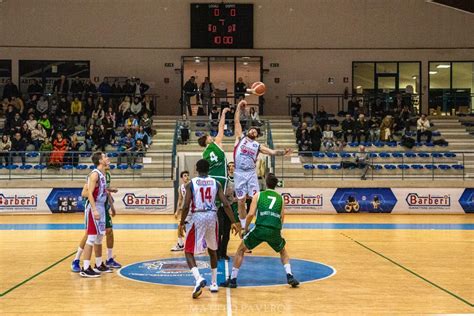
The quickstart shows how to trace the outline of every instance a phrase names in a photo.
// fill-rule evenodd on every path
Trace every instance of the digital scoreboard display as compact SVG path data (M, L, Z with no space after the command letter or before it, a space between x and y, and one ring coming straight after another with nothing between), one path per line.
M219 48L226 49L239 48L243 49L248 48L253 48L253 4L201 3L191 3L191 48Z

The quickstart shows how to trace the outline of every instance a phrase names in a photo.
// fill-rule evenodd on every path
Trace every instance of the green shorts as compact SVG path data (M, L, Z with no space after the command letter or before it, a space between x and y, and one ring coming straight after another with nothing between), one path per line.
M105 205L106 227L107 228L111 228L113 227L112 220L111 216L109 212L110 208L110 206L107 202Z
M218 182L219 182L224 193L226 192L227 185L228 179L223 177L210 175L210 177L214 179ZM216 202L216 206L220 208L221 202L217 197Z
M274 251L279 253L283 249L286 244L285 239L281 237L281 231L278 229L271 228L263 226L254 226L243 238L244 245L250 250L254 249L256 247L263 242L267 242Z
M236 222L239 222L240 219L239 218L238 207L238 203L232 203L231 206L234 216Z

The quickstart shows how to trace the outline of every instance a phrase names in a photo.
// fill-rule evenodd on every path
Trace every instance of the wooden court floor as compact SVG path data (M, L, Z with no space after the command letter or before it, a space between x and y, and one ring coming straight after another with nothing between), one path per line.
M116 273L104 275L99 279L84 279L70 271L70 263L83 232L79 228L53 229L36 224L48 223L65 224L82 223L82 215L0 216L0 314L87 314L94 315L119 314L196 315L315 314L395 314L474 313L474 215L429 215L347 214L311 216L303 215L288 215L287 220L292 226L283 233L291 257L321 262L335 268L338 272L330 278L302 284L297 290L286 286L248 287L229 290L221 288L218 294L212 294L206 289L198 300L191 299L192 288L136 282L122 277ZM161 223L174 223L173 216L124 215L115 217L116 260L125 265L141 261L184 256L168 251L175 241L175 229L122 229L119 224ZM248 256L276 256L267 245L263 245ZM230 255L236 248L239 241L234 237L229 245ZM282 267L275 274L285 273ZM20 224L35 224L28 226L17 226Z

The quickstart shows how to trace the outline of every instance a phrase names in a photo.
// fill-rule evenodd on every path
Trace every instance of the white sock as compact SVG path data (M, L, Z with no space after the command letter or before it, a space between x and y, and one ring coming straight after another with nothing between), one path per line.
M212 278L211 276L212 284L217 284L217 268L213 268L212 270L211 268Z
M84 249L80 247L79 246L74 260L80 260L80 258L82 254Z
M288 264L284 264L284 267L287 274L292 274L291 270L291 266L288 262Z
M179 245L183 245L184 243L183 242L183 238L182 237L178 237L178 243Z
M237 278L239 270L238 268L233 267L232 270L231 275L231 279Z
M96 264L96 266L99 267L102 263L102 257L97 257L95 258Z
M191 272L192 272L195 279L197 281L202 278L201 277L201 276L197 267L193 267L191 270Z
M240 221L242 229L245 229L246 223L246 219L244 218L245 219L240 219Z
M86 270L90 267L90 260L84 260L83 265L83 269Z
M113 248L107 248L107 260L109 260L113 258Z

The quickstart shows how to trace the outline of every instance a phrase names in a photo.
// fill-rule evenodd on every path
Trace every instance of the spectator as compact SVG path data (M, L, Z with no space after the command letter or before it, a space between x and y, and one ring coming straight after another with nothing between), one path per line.
M240 97L245 96L246 91L247 87L245 83L243 82L243 78L241 77L239 77L237 82L235 85L235 98L237 101Z
M92 151L94 145L95 145L94 141L95 135L94 127L93 125L89 125L85 135L85 143L86 151L90 152L91 151Z
M34 130L35 129L37 125L37 121L32 113L31 112L28 116L28 121L27 119L26 123L30 131Z
M380 140L385 142L394 140L393 139L393 135L394 121L392 116L391 115L387 115L382 121L381 125L380 126Z
M22 99L17 97L12 97L10 102L15 108L20 115L23 116L25 110L24 103Z
M139 128L135 134L135 139L136 141L141 140L145 146L146 149L148 149L151 142L151 139L147 132L144 130L143 126L139 126Z
M84 112L83 109L82 103L77 96L76 96L72 102L70 107L71 115L73 118L75 124L78 125L80 122L80 118L83 112Z
M122 88L123 93L126 94L128 95L126 96L131 96L134 92L134 86L130 84L130 79L126 79L124 86Z
M226 123L228 127L227 129L233 131L234 131L234 124L235 110L236 112L235 106L230 106L230 111L228 111L225 115L225 123Z
M3 95L2 99L6 99L5 98L10 100L13 97L17 97L19 96L19 92L18 87L10 80L12 79L7 79L5 84L3 88Z
M294 101L291 105L290 111L291 109L291 116L294 118L298 118L298 123L301 116L301 107L302 107L301 103L301 99L300 97L296 97L295 102Z
M16 133L18 132L21 133L21 129L23 124L23 121L18 112L16 112L14 118L9 125L10 127L10 135L12 136Z
M76 167L78 166L79 162L79 152L81 144L78 140L77 134L75 132L71 137L71 139L68 145L65 161L67 162L65 163L71 164Z
M44 113L40 119L39 118L38 123L42 125L44 129L45 129L48 136L48 138L51 134L51 124L47 113Z
M246 130L247 129L249 128L248 124L250 120L249 119L249 115L247 110L245 106L245 104L243 104L240 109L240 121L242 128Z
M425 136L427 137L426 142L430 144L432 136L432 131L430 130L431 126L430 122L427 118L426 114L422 114L420 118L417 121L417 143L421 142L421 136Z
M404 134L408 131L410 130L410 120L411 112L408 105L405 105L402 109L400 113L400 120L401 128L404 130L403 133Z
M134 92L134 96L139 98L141 101L146 91L148 91L149 87L147 84L141 82L140 78L135 78L135 83L132 88L133 94Z
M130 106L130 112L136 116L139 117L142 111L142 105L140 101L140 98L136 97L135 96L134 100Z
M124 127L120 133L120 137L121 139L125 137L129 133L131 133L132 137L133 137L136 131L135 130L130 127L132 126L124 126Z
M310 131L311 143L311 150L314 151L320 151L321 145L321 140L323 135L320 127L316 122L311 129Z
M214 131L217 130L218 125L220 117L220 114L216 106L213 106L211 111L209 114L210 129Z
M333 150L336 145L336 142L333 131L331 130L331 126L328 124L327 124L323 133L322 144L325 151L328 151Z
M81 80L76 76L71 83L70 92L73 96L74 97L79 96L77 97L81 98L84 91L84 86Z
M152 124L153 124L153 120L148 116L148 112L145 112L140 120L140 126L142 126L148 135L153 135Z
M179 122L178 128L180 132L181 140L181 142L186 145L189 139L190 127L190 122L185 114L182 115L182 120L180 121Z
M59 113L64 114L69 113L70 115L70 105L67 100L66 96L62 95L63 96L60 96L57 109ZM54 116L55 114L56 113L51 113L51 116Z
M45 161L47 164L50 158L51 151L53 150L53 146L51 143L49 138L47 137L46 137L41 145L39 149L40 151L40 162L41 166Z
M109 106L107 111L105 115L107 117L108 115L113 122L113 126L115 129L116 125L116 114L112 106Z
M299 154L302 156L311 156L310 149L311 151L311 138L308 129L303 129L302 128L300 137L298 141L298 146Z
M123 125L125 120L128 116L130 111L130 98L129 96L125 96L124 101L119 105L118 112L118 121L120 125Z
M261 124L258 112L256 111L254 107L251 107L250 110L250 126L261 126Z
M136 130L138 128L139 124L139 122L137 118L132 114L130 114L128 119L125 122L125 126L131 127L132 129Z
M92 114L92 113L96 106L95 106L93 98L90 96L88 96L86 101L83 107L83 111L84 115L86 118L90 118Z
M94 135L94 142L96 145L96 150L101 150L102 152L106 152L105 151L106 146L110 143L110 139L106 138L107 134L105 127L101 123L96 129Z
M308 131L308 127L306 122L302 122L300 127L296 130L296 143L299 144L301 140L301 136L304 130Z
M9 137L7 134L3 134L2 137L0 144L0 166L2 166L2 157L5 162L5 165L9 165L10 163L10 159L9 155L12 145Z
M58 116L52 125L52 133L53 137L59 133L61 133L63 138L67 138L68 136L68 129L65 121L64 120L63 116ZM54 141L53 144L54 146Z
M108 104L111 92L112 92L112 88L109 83L107 77L104 77L103 82L99 85L98 90L99 94L100 93L103 98L105 102L105 104Z
M27 91L30 98L31 99L34 95L37 98L43 94L43 88L41 84L39 84L38 80L34 79L33 79L32 83L29 85Z
M5 98L5 99L2 100L2 102L0 106L0 112L1 114L5 114L7 110L9 104L9 100Z
M365 146L360 145L362 146L359 146L359 152L355 154L355 159L356 167L360 169L363 169L363 173L361 177L361 180L366 180L366 175L370 165L368 153L365 150Z
M195 81L195 77L191 76L190 78L185 84L183 88L183 92L184 96L183 103L184 108L182 110L182 114L186 114L186 107L189 113L189 116L192 116L191 97L197 95L198 91L198 89L197 85ZM196 103L199 103L198 99Z
M37 122L35 129L34 128L31 132L31 136L32 142L35 147L36 152L40 147L47 137L47 135L46 131L42 125L38 123Z
M56 80L53 86L53 93L60 95L67 95L69 91L69 83L65 75L61 75L60 78L61 79Z
M348 103L348 115L349 113L352 117L353 116L357 113L358 113L359 109L359 102L356 95L353 95L351 99Z
M21 132L22 139L24 139L27 145L31 144L31 132L26 123L27 122L24 122L21 127L20 134Z
M370 140L374 142L379 141L380 137L380 126L382 122L380 118L379 117L375 117L373 116L368 122L369 128L370 126L369 132L370 136Z
M212 99L213 94L214 90L214 86L213 85L211 81L210 83L209 77L205 77L200 87L201 98L203 106L205 109L207 114L209 115L211 111Z
M126 160L127 160L127 164L131 164L133 158L132 157L132 152L134 151L135 147L135 141L130 132L128 132L126 136L122 138L120 142L119 151L121 152L118 157L118 165L122 164L122 157L127 157Z
M40 98L37 102L36 105L36 109L39 115L41 115L48 112L49 108L49 104L47 98L46 100L44 96L40 96Z
M137 162L137 158L139 157L143 157L145 155L146 151L146 144L145 146L141 139L137 139L139 140L136 140L136 143L134 152L132 154L132 162L130 163L134 164Z
M53 150L50 157L50 164L52 167L59 168L61 167L64 161L64 156L67 149L68 142L67 141L63 136L61 132L57 132L56 138L53 142Z
M155 110L154 106L153 101L150 95L145 95L144 99L142 103L143 107L143 112L148 114L149 117L152 117L154 114Z
M86 83L84 85L84 91L85 97L94 97L97 93L97 89L94 83L89 79L88 79Z
M96 126L97 126L101 125L105 117L105 113L101 104L99 103L96 107L92 112L91 117L89 121L89 125L92 124Z
M346 114L345 118L341 123L341 129L343 133L343 138L345 143L349 142L348 141L348 136L350 136L351 141L354 141L354 134L355 126L355 122L352 117L351 114Z
M358 119L355 123L355 131L357 140L360 144L362 136L364 137L364 141L368 142L369 128L370 130L369 122L365 119L365 115L363 114L359 114L359 118Z
M115 142L115 123L112 119L112 116L108 113L107 113L102 123L105 129L105 138L112 144L116 143Z
M67 112L60 110L59 105L56 98L54 97L52 98L51 99L49 113L52 116L59 115L63 115Z
M117 109L118 105L119 104L123 93L123 89L118 80L115 80L111 87L111 91L112 105L115 111Z
M21 157L22 165L25 165L25 152L27 147L27 143L23 138L22 140L21 134L20 132L16 132L11 142L11 152L12 152L11 156L12 158L11 163L13 163L13 157L17 156Z

